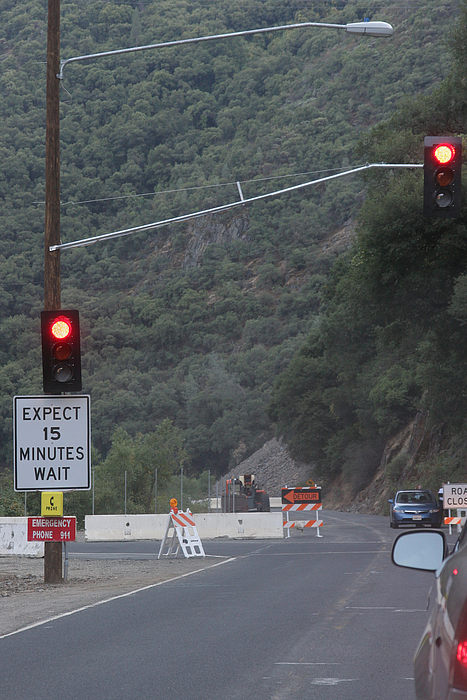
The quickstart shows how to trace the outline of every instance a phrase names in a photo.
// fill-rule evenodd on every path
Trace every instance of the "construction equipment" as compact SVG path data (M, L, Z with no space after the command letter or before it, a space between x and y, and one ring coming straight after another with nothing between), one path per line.
M270 501L269 496L264 489L259 488L253 474L246 474L226 480L225 492L222 495L221 502L222 512L270 512Z

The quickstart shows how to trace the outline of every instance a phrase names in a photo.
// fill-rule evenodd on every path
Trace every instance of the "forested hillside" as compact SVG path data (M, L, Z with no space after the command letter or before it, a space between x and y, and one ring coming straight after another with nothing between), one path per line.
M467 224L465 200L462 215L455 220L426 221L420 216L419 203L422 197L422 183L416 173L401 176L383 175L368 179L367 197L359 215L358 236L350 251L340 257L329 275L322 296L321 317L304 344L276 384L271 411L295 456L315 463L324 479L349 483L354 493L367 486L380 464L385 446L387 487L422 482L435 490L444 481L465 481L467 452L467 273ZM460 21L451 38L452 59L449 74L441 86L430 95L411 100L362 139L360 147L376 162L400 162L408 155L417 156L420 134L465 134L467 125L467 7L464 3Z
M321 478L347 471L358 486L371 477L385 440L422 409L445 430L451 469L459 469L465 413L465 221L428 224L422 220L422 174L418 171L349 177L226 213L62 253L62 306L81 310L84 391L91 395L95 469L110 474L126 462L147 473L160 463L167 476L182 463L193 476L208 469L220 475L280 431L297 456L314 464ZM465 133L466 5L448 1L378 3L305 0L158 0L150 1L62 0L61 58L138 45L301 21L344 24L366 18L389 21L396 31L390 39L352 36L338 30L306 29L68 64L61 86L62 241L69 241L140 225L238 199L237 180L247 198L371 162L422 162L425 133ZM0 246L0 468L11 477L11 402L13 395L41 393L40 311L43 307L43 244L47 4L44 0L4 1L0 9L0 128L2 227ZM446 36L458 26L453 55ZM162 454L166 444L174 445L170 455Z

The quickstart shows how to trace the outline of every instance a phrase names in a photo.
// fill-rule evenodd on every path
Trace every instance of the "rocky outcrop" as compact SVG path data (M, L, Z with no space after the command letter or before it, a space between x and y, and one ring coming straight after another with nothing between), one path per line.
M186 267L194 267L199 263L207 247L212 244L223 245L231 241L244 238L248 229L249 220L247 214L233 217L229 220L225 220L225 218L205 217L196 220L190 223L188 229L188 237L183 266Z
M295 486L305 486L308 479L312 478L312 466L295 461L290 455L285 445L280 441L274 438L265 443L261 448L230 471L218 483L219 489L223 488L226 479L243 474L255 474L257 483L266 489L270 496L280 496L280 488L286 485Z
M369 484L356 493L351 484L340 474L333 482L323 483L323 506L328 509L382 514L387 512L388 507L387 500L394 495L395 483L407 483L415 478L418 461L439 452L441 441L441 429L428 428L428 415L420 411L411 422L386 443L379 466ZM309 480L313 480L317 472L315 465L298 462L291 457L285 444L275 438L265 443L262 447L227 473L217 484L220 493L225 486L225 480L242 474L255 473L257 483L265 488L271 496L279 496L281 487L286 486L305 486Z

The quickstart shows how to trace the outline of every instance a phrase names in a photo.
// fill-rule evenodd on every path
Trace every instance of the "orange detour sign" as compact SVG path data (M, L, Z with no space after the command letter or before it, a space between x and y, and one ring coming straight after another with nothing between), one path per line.
M321 503L321 488L302 487L302 488L281 488L282 504Z

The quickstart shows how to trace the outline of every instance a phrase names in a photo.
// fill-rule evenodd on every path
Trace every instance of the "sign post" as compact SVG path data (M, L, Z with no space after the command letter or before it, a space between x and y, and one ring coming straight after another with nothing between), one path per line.
M26 491L56 492L56 498L49 493L48 502L42 504L44 514L58 515L59 492L74 490L87 490L91 488L90 443L90 397L86 395L42 395L38 396L15 396L13 421L14 487L15 491ZM58 583L62 581L62 549L69 537L56 540L47 536L42 540L45 544L44 565L44 583ZM67 561L65 556L65 571Z

